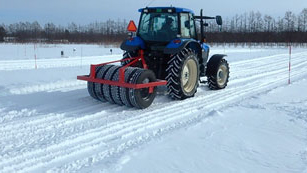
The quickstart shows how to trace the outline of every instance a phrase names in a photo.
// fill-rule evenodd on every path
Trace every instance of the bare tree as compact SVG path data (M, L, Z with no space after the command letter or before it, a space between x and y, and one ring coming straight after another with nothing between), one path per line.
M78 32L78 28L77 24L76 24L73 22L68 25L68 30L72 33L77 33Z
M294 12L288 11L285 13L284 19L286 23L285 22L286 31L290 32L293 31L291 32L295 31L295 21L296 17L295 14L292 13Z
M240 23L241 21L240 27L240 29L241 27L240 32L247 32L247 13L245 12L244 14L240 16L240 20L241 18Z
M37 39L37 38L41 37L41 34L42 28L38 22L36 21L32 23L31 26L32 36Z
M283 32L284 30L284 20L283 19L279 17L277 21L277 28L276 32Z
M259 32L263 31L263 22L261 13L258 11L255 15L255 29L258 33Z
M46 38L50 40L54 39L54 35L56 30L56 26L52 23L47 23L46 25L45 23L44 29L46 36Z
M249 32L255 32L256 30L256 28L255 15L254 11L251 11L249 14L248 20L249 26Z
M265 15L264 18L264 31L268 32L272 32L274 28L274 23L275 23L274 19L270 16L269 15Z
M5 38L6 32L4 26L0 26L0 42L3 42L4 40L4 36Z
M299 17L301 21L301 25L300 23L302 31L305 32L307 31L307 8L304 8L300 14Z

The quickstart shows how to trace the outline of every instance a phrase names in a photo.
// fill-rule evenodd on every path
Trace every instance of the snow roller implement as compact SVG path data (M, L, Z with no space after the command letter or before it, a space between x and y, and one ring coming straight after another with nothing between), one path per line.
M166 7L147 7L138 10L141 14L138 30L132 20L127 28L130 33L129 37L120 46L125 52L121 60L99 64L91 65L90 74L83 76L78 76L78 80L84 80L88 82L88 93L95 99L121 105L143 109L151 105L156 95L156 88L165 84L170 97L175 100L182 100L194 96L200 83L208 83L209 88L215 90L226 88L229 77L229 66L224 54L217 54L209 58L209 46L205 43L204 28L207 25L206 20L215 19L218 25L222 26L222 19L219 15L215 17L203 16L201 9L200 16L194 15L193 11L184 8ZM197 37L196 22L199 22L200 28L200 38ZM119 61L121 65L111 65ZM207 81L201 80L207 76Z

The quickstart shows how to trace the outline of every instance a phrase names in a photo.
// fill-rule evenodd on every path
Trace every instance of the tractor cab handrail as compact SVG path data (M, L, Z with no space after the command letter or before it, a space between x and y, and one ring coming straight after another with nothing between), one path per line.
M194 16L195 19L206 19L204 20L209 19L216 19L216 17L202 16Z

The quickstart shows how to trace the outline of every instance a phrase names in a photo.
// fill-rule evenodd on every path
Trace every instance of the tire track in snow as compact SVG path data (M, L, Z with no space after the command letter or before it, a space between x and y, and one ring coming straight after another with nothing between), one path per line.
M244 76L253 74L257 74L256 72L252 71L250 73L246 73L246 69L253 69L257 68L258 70L259 71L264 72L269 70L267 69L271 69L267 67L272 65L266 61L270 60L273 64L274 63L275 68L273 70L280 68L280 67L276 65L280 65L284 64L286 66L287 66L287 58L288 54L282 54L278 55L275 55L266 57L258 58L236 62L230 64L231 68L235 67L233 68L239 69L235 72L231 71L231 79L230 83L238 81L237 78L241 78L241 76ZM65 88L65 86L70 88L70 84L65 84L65 85L57 87L36 87L39 88L46 88L44 89L29 89L33 91L33 92L38 91L36 92L43 91L48 91L48 88L50 88L50 92L56 90L56 88ZM79 82L83 82L83 86L86 87L83 81L79 81ZM27 91L23 93L33 93L31 92L32 91L28 92ZM298 53L295 55L299 55L303 53ZM18 93L22 93L22 91L18 91ZM28 87L24 87L27 88L31 88L30 86ZM279 56L279 59L275 59L273 58L278 58ZM43 84L47 86L49 84ZM265 63L262 62L265 60ZM17 89L20 90L24 90L22 89ZM286 68L287 71L287 67L284 68ZM105 107L105 105L102 106ZM75 111L78 112L78 110ZM298 61L300 60L299 58ZM279 61L282 60L284 61ZM241 79L244 80L246 79Z
M112 134L113 137L111 141L117 136L124 136L124 139L129 139L131 136L136 135L135 130L139 128L139 134L141 134L144 130L157 127L166 124L173 124L176 120L181 120L185 118L191 114L185 114L179 115L183 112L178 111L174 112L174 109L179 108L184 112L187 110L203 110L201 105L217 106L220 104L217 100L221 100L225 95L229 96L229 101L233 100L236 95L239 100L242 95L252 94L253 89L265 89L267 84L259 87L259 81L255 80L255 82L249 83L235 88L231 88L217 92L211 92L205 96L198 96L192 99L185 100L185 101L167 104L166 106L161 108L163 110L154 110L155 108L148 110L144 114L138 115L144 111L131 111L137 116L131 116L134 121L128 120L130 121L125 120L116 122L113 122L116 124L110 124L114 131L121 129L123 129L115 133ZM97 135L90 139L88 138L84 138L81 143L84 150L93 149L92 145L96 146L96 148L103 147L104 145L103 140L107 140L106 142L111 142L105 138L95 138L99 135L99 131L105 128L98 128L94 130L92 129L87 132L89 133L80 134L76 134L82 137L89 135L87 134ZM36 159L24 158L30 161L22 162L23 159L19 160L15 157L16 164L17 160L22 163L19 167L16 165L17 170L24 168L23 166L27 165L29 169L33 168L35 163L40 160L36 154L29 152L28 156ZM50 157L43 157L47 163L41 164L36 165L36 169L37 167L53 163L60 155L53 155L48 153ZM71 157L83 151L76 148L72 148L74 149L63 153L64 156ZM273 74L276 74L284 70L280 70L279 72L263 75L269 77ZM56 150L61 150L64 146L59 144ZM80 141L76 140L75 143L72 142L73 145L80 144ZM306 71L302 70L301 72L297 74L293 73L293 75L299 75ZM118 129L114 127L122 122L122 126L118 126ZM285 77L280 77L277 79L284 80ZM45 154L46 151L42 151L41 156ZM298 66L302 66L302 63L296 67L294 65L293 68L297 68ZM160 111L164 114L154 114L159 112ZM0 171L1 169L3 165L0 162ZM259 76L258 80L263 78L263 76ZM217 102L216 104L211 103L216 100ZM96 139L96 141L89 141L92 139ZM8 163L14 163L14 158L12 161ZM228 101L222 100L223 103ZM207 98L207 102L203 101ZM276 85L276 82L271 85ZM216 96L213 99L212 96ZM252 77L254 75L249 75ZM11 170L6 168L4 169ZM133 128L131 128L132 124Z
M247 78L243 78L245 79L238 80L230 81L231 84L241 82L245 80L247 80ZM265 66L263 67L262 65L261 71L265 71L264 70L268 68ZM29 122L32 123L36 121L37 121L39 125L41 122L41 121L34 119L36 120ZM255 79L259 76L253 76L253 78L249 77L250 81L252 79ZM8 130L9 129L11 130L13 127L9 126ZM283 62L282 62L279 64L287 64ZM237 74L235 75L236 79L238 75ZM51 116L47 115L47 119L48 118ZM246 60L249 62L250 62L250 60ZM278 70L278 67L275 67L275 69L277 68ZM234 77L232 77L233 75L231 76L232 78L233 79ZM102 105L103 107L106 105ZM75 111L78 112L78 110ZM51 118L50 121L52 121ZM24 124L24 122L21 123ZM276 65L275 63L274 65ZM271 70L273 70L272 68ZM235 73L231 73L233 74ZM52 115L51 117L53 117ZM0 128L1 130L1 126ZM19 126L18 128L20 128Z
M11 131L11 126L10 129Z
M94 155L96 156L91 156L91 160L95 160L97 162L100 160L104 159L106 157L110 157L114 154L127 150L127 148L135 146L140 143L144 142L144 138L147 139L157 136L160 132L164 131L164 132L169 130L176 129L184 125L189 124L197 123L200 120L206 117L206 113L213 108L217 108L224 107L220 104L225 102L224 100L219 102L218 101L214 104L207 104L209 105L201 108L200 109L199 105L192 107L195 111L196 109L195 113L199 113L204 115L201 119L199 116L193 117L186 121L180 121L176 123L173 119L176 119L173 114L169 116L172 118L168 119L167 118L163 121L165 124L169 124L166 122L174 122L170 125L168 125L160 129L153 131L151 135L148 133L145 134L128 141L124 144L122 144L116 148L112 148L110 154L106 155L107 151L105 151L99 154ZM226 99L226 101L233 101L233 98L241 99L241 95L243 96L251 90L253 90L257 92L264 92L261 90L268 90L268 88L262 88L265 87L275 87L277 82L278 83L285 80L282 77L281 79L277 79L273 82L270 84L265 83L259 86L256 85L252 85L255 87L248 88L244 90L243 94L239 95L236 94L238 93L233 93L229 99ZM73 169L75 168L71 165L77 164L84 163L84 165L88 165L88 159L85 159L81 161L79 160L62 167L60 168L73 168L69 171L75 171L79 169ZM183 110L176 113L186 115L186 117L191 116L191 112L187 113L185 108L192 108L188 106L181 109ZM156 125L154 124L150 126L144 126L145 129L148 129ZM214 101L219 100L217 99L213 99L212 101ZM301 73L296 73L295 76L300 74ZM206 111L207 109L207 112L203 113L204 109ZM144 129L142 129L138 131L144 131ZM157 125L161 127L161 124ZM135 136L135 132L131 132L134 134ZM123 145L127 145L124 148ZM211 101L207 101L210 103ZM129 134L126 135L129 136Z
M61 89L65 91L68 91L73 90L76 88L86 88L83 81L69 80L65 81L60 81L42 84L27 86L19 88L15 88L9 89L9 92L12 94L18 95L25 94L29 94L33 93L46 91L47 92L51 92L60 90L61 92Z

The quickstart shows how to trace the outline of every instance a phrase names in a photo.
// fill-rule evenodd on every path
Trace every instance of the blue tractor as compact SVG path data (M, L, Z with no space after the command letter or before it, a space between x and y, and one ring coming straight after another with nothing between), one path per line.
M206 76L209 89L215 90L222 89L227 86L229 75L229 65L225 58L226 55L218 54L214 55L209 58L209 46L205 44L204 27L208 25L205 20L214 19L218 25L222 26L222 20L221 16L211 17L203 15L201 9L200 16L196 16L193 11L184 8L168 7L147 7L138 10L141 14L137 30L133 22L129 24L128 30L133 31L127 39L123 41L120 47L125 52L121 61L121 66L115 66L103 64L92 66L91 71L92 75L77 79L88 80L88 90L90 95L95 98L102 101L106 100L112 103L140 108L145 108L151 105L156 95L156 86L165 85L171 98L177 100L182 100L188 98L193 97L196 92L200 82L203 83L200 79ZM200 34L197 32L200 28Z
M189 97L193 97L196 91L201 77L207 76L208 80L209 89L221 89L227 86L229 75L229 66L223 55L220 54L211 56L208 63L209 46L204 43L204 26L209 25L203 20L215 19L218 25L222 25L222 20L221 16L212 17L202 16L202 10L200 16L195 16L193 11L184 8L166 7L148 7L140 9L141 15L137 32L135 37L125 40L121 45L121 49L126 51L124 58L136 56L139 49L144 50L144 54L145 60L148 66L155 74L158 79L164 79L168 81L167 86L170 96L175 99L184 99ZM200 27L200 39L197 33L197 21L199 21Z

